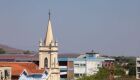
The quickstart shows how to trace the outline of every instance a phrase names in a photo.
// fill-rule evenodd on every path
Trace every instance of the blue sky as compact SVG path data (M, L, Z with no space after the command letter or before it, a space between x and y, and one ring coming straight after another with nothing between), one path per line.
M52 14L51 18L55 39L57 39L59 43L59 52L62 53L80 53L84 52L91 51L92 49L103 54L110 55L133 55L138 56L140 52L140 36L139 38L140 30L140 0L68 0L14 0L0 0L0 42L1 44L5 44L16 48L27 50L31 50L36 51L38 50L38 42L40 38L44 39L45 33L47 28L48 18L48 12L50 8Z

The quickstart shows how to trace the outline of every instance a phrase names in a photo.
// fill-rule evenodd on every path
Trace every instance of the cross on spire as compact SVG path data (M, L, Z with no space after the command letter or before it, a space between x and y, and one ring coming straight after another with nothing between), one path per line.
M48 15L49 13L49 21L50 19L50 14L51 16L50 9Z

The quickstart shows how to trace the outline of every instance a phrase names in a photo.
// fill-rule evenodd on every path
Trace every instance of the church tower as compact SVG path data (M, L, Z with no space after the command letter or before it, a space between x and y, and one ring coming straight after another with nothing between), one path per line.
M43 43L43 41L40 41L39 46L39 67L40 69L44 68L48 70L48 75L49 75L47 80L60 80L60 71L58 61L58 43L54 40L52 28L50 17L50 11L49 13L49 17L47 29L46 35Z

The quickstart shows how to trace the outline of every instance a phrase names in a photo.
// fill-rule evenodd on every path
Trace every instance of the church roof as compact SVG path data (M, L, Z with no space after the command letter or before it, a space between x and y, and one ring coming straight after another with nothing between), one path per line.
M47 31L44 43L45 43L45 46L49 46L50 44L50 43L54 41L53 34L52 27L50 19L50 11L49 14L49 19L48 24Z
M17 76L18 76L25 70L26 70L28 74L41 74L46 70L44 69L39 69L37 65L31 62L0 62L0 66L1 66L5 67L3 66L7 67L7 66L12 68L12 72L11 70L12 74L12 75Z

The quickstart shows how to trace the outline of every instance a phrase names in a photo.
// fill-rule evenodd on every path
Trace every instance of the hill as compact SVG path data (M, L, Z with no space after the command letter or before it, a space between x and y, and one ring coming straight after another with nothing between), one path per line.
M0 44L0 48L4 49L6 52L7 53L16 53L14 54L19 53L23 53L25 51L23 50L17 49L3 44Z

